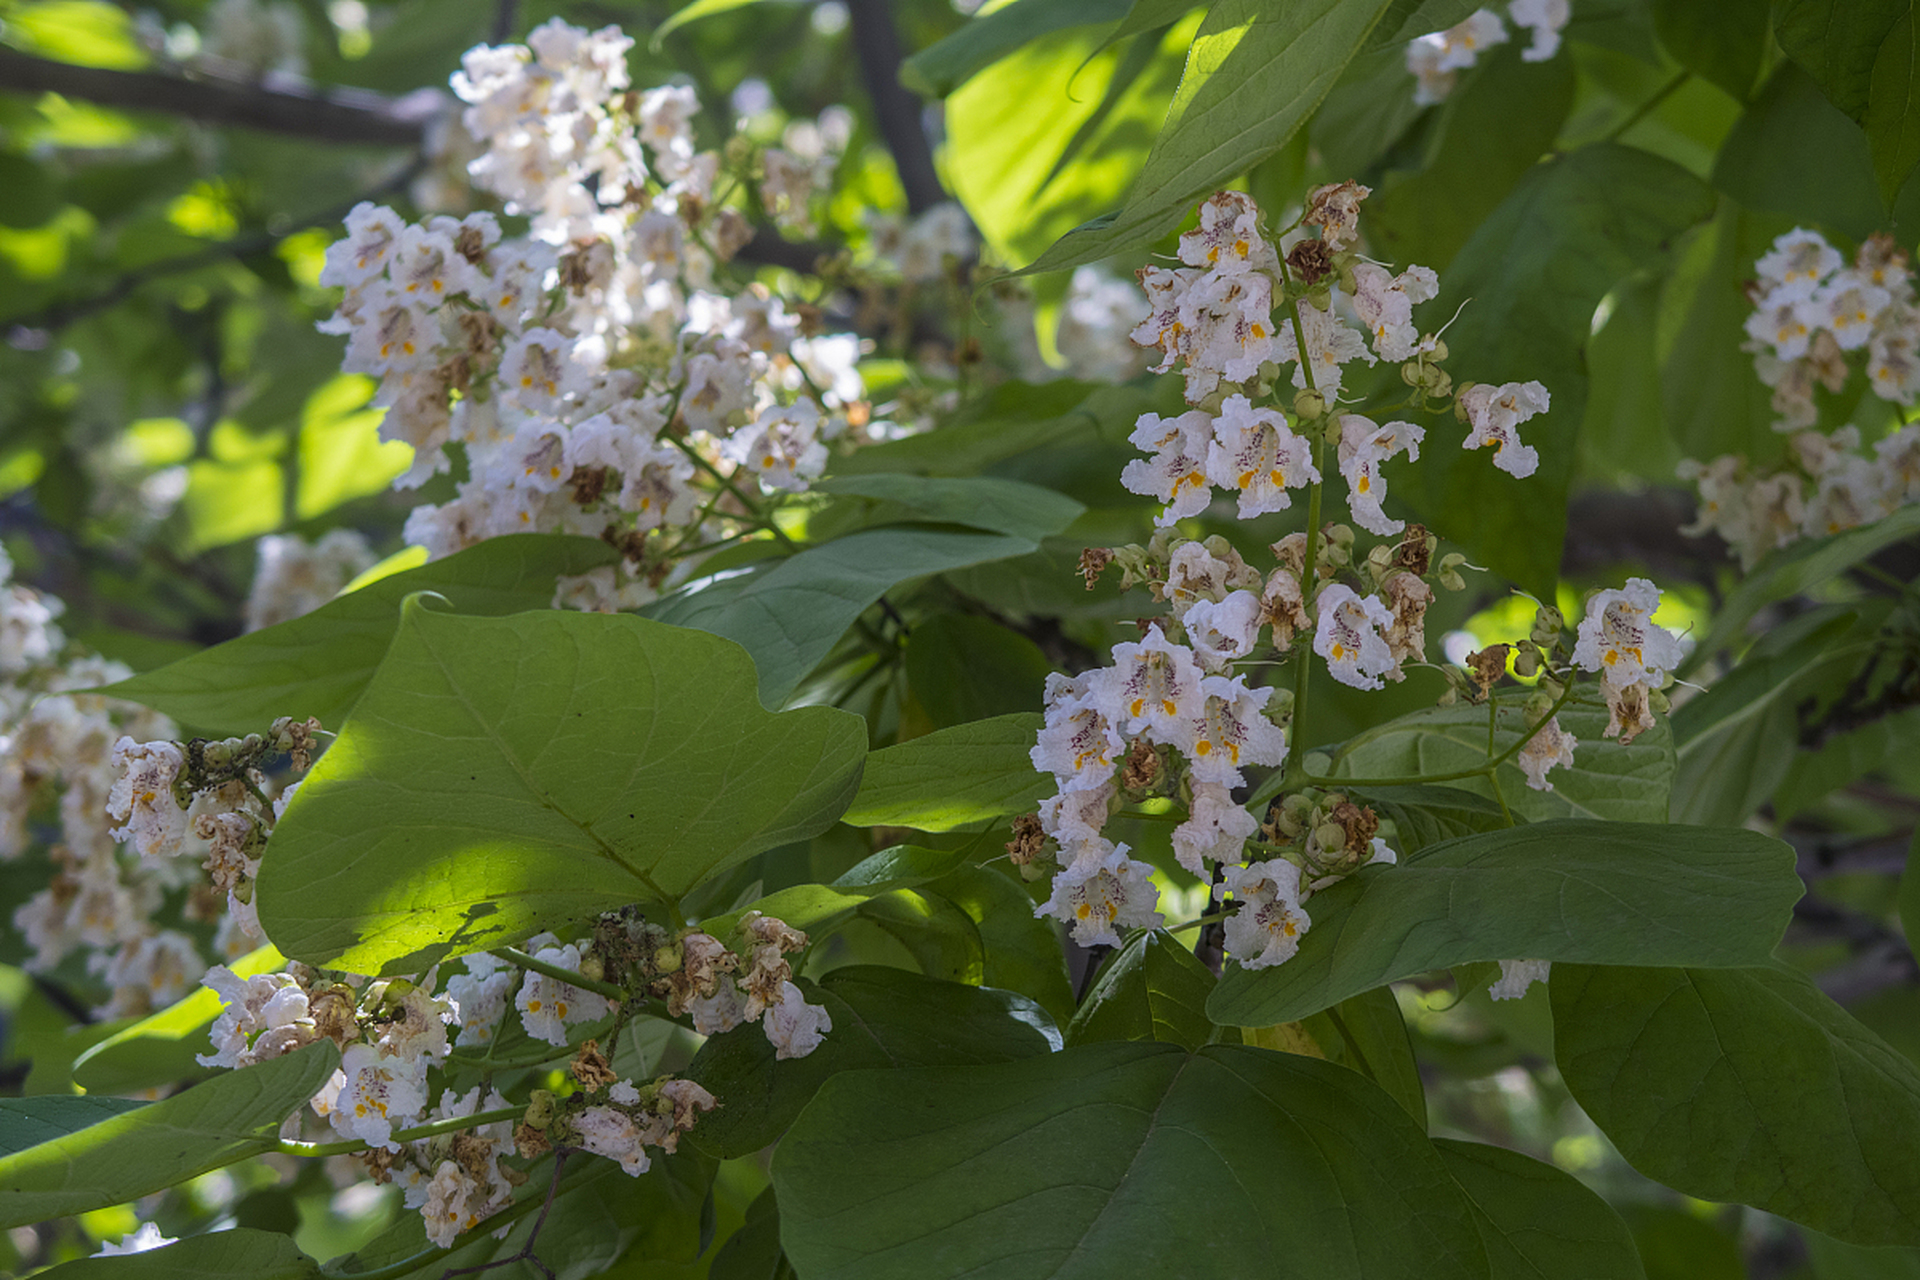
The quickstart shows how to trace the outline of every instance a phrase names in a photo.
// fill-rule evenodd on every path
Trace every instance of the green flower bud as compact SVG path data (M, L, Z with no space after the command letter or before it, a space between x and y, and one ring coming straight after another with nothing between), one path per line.
M1296 416L1303 421L1312 421L1320 419L1326 413L1327 403L1323 394L1313 388L1303 388L1295 392L1293 406Z

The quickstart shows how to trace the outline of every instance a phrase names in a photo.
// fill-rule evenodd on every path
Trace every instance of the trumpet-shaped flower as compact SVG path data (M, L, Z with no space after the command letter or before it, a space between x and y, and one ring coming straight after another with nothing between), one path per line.
M1291 501L1288 488L1299 488L1320 481L1309 443L1289 429L1284 416L1274 409L1255 409L1245 396L1235 395L1224 400L1219 416L1212 421L1211 439L1206 454L1206 476L1216 485L1239 493L1238 514L1242 520L1289 508Z
M1158 928L1165 918L1157 911L1158 891L1151 881L1151 865L1127 858L1129 847L1121 843L1103 858L1056 874L1049 900L1035 909L1036 916L1051 916L1070 925L1074 941L1082 946L1121 945L1119 929Z
M1473 449L1490 446L1495 448L1494 465L1519 479L1532 475L1539 465L1537 451L1521 442L1517 430L1518 425L1547 410L1551 401L1547 389L1537 381L1496 385L1477 384L1460 393L1459 402L1467 416L1471 428L1462 448Z
M1216 898L1232 892L1239 908L1224 925L1226 953L1247 969L1259 969L1282 963L1296 955L1302 938L1312 923L1301 902L1301 870L1295 864L1280 858L1243 866L1229 866L1215 890Z
M1392 612L1373 595L1361 596L1343 584L1335 583L1324 588L1318 596L1314 651L1327 661L1329 671L1338 681L1363 690L1376 690L1384 687L1384 677L1398 669L1384 632L1395 624Z
M1349 507L1356 524L1380 536L1398 535L1406 528L1403 521L1388 519L1381 506L1387 490L1379 471L1380 464L1405 451L1411 460L1417 460L1425 430L1408 422L1391 422L1382 427L1358 413L1340 417L1341 438L1337 450L1340 472L1347 482Z
M1155 498L1170 505L1155 520L1163 527L1204 510L1213 497L1207 474L1207 463L1213 438L1213 420L1201 411L1190 411L1170 419L1151 413L1141 416L1129 438L1130 443L1154 456L1127 462L1121 476L1122 485L1131 492Z

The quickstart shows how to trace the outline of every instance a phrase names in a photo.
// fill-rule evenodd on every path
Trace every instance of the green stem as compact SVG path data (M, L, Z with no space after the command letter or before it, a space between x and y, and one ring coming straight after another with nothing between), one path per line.
M520 1119L526 1112L524 1105L478 1112L468 1116L451 1117L421 1125L394 1131L391 1136L393 1141L404 1142L475 1128L486 1124ZM370 1144L363 1140L348 1140L326 1143L281 1139L276 1144L276 1150L289 1155L312 1157L351 1154L368 1149Z
M542 960L528 953L512 947L499 947L491 949L493 954L513 965L544 975L582 990L591 991L613 1000L625 1001L631 993L616 985L590 979L578 973Z
M1304 781L1313 786L1368 787L1418 785L1460 780L1483 776L1492 777L1497 767L1519 753L1552 720L1568 701L1575 687L1570 677L1559 698L1542 718L1505 751L1478 767L1444 773L1375 778L1357 778L1308 776Z
M1603 137L1602 141L1610 142L1618 140L1621 136L1643 120L1691 77L1691 71L1683 69L1667 82Z
M686 441L669 433L662 433L661 437L678 449L698 468L730 492L750 513L751 518L770 531L777 539L790 548L799 545L780 529L759 501L750 496L730 477L723 474Z
M1285 775L1289 781L1282 786L1298 786L1305 776L1303 730L1308 703L1309 681L1312 653L1310 640L1298 648L1293 707L1288 732L1288 763ZM1304 601L1311 601L1315 582L1324 480L1315 480L1309 487L1306 539L1301 586ZM1317 391L1296 298L1288 292L1286 307L1294 332L1297 362L1307 391ZM1315 474L1322 475L1325 445L1324 431L1315 426L1314 464ZM1280 268L1284 289L1291 284L1283 259Z

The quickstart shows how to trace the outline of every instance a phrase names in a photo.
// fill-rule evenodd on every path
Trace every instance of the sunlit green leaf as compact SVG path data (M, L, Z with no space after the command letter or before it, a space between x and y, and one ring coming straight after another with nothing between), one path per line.
M1053 790L1052 778L1036 770L1029 755L1043 720L1038 713L1020 713L949 727L871 754L860 790L842 820L854 826L897 826L942 833L1033 809Z
M346 724L307 780L273 835L258 881L261 920L272 940L289 956L356 972L419 971L445 956L518 940L553 924L636 902L668 901L760 851L818 833L832 823L856 788L867 736L859 718L825 707L769 714L755 698L756 673L741 649L715 637L625 615L531 613L496 619L438 613L416 600L406 604L393 644Z

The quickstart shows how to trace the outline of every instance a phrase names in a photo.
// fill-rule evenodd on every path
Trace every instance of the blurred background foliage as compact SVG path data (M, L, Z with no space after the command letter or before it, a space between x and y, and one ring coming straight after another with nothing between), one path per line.
M1001 279L1126 201L1164 136L1204 6L1110 0L1020 0L975 17L945 0L640 1L281 0L283 39L270 47L221 45L221 1L0 0L0 535L21 579L65 599L70 635L141 670L237 634L260 535L356 528L389 553L416 495L391 492L408 450L378 441L369 379L340 373L341 342L314 329L336 302L317 282L323 251L356 201L392 202L410 217L473 207L476 196L428 143L449 75L474 43L517 39L550 16L634 33L633 83L694 83L711 143L741 120L757 139L841 105L856 121L815 241L798 243L764 227L733 268L865 327L867 388L879 414L936 408L940 432L873 447L838 469L1014 477L1060 489L1089 507L1067 534L1022 560L947 573L892 596L824 662L804 695L867 713L875 744L1037 705L1045 672L1089 666L1144 603L1111 590L1083 593L1071 569L1080 547L1145 540L1152 508L1117 484L1134 418L1179 396L1124 355L1098 360L1076 341L1070 272ZM1331 82L1303 128L1207 177L1286 210L1306 184L1354 177L1374 188L1366 220L1373 255L1440 270L1448 306L1475 298L1450 339L1476 377L1543 377L1557 407L1544 484L1519 498L1428 473L1404 490L1417 512L1479 559L1575 613L1583 588L1645 572L1672 591L1701 639L1730 608L1748 615L1695 653L1703 681L1740 655L1779 658L1764 686L1678 713L1676 819L1759 824L1793 842L1810 890L1785 953L1901 1051L1920 1060L1920 973L1900 924L1897 895L1920 808L1920 641L1914 537L1864 539L1829 572L1770 590L1771 562L1745 584L1716 540L1682 536L1693 500L1673 482L1678 461L1736 451L1764 463L1785 448L1743 342L1744 282L1775 235L1801 224L1846 245L1885 230L1913 251L1920 193L1883 117L1784 51L1799 6L1754 0L1577 0L1560 57L1525 63L1515 43L1492 50L1438 107L1416 106L1403 41L1464 18L1470 4L1400 0ZM1844 1246L1749 1210L1686 1201L1635 1176L1573 1102L1556 1075L1544 1000L1495 1005L1440 983L1399 988L1439 1132L1508 1144L1575 1172L1625 1212L1653 1280L1796 1276L1832 1280L1920 1277L1920 1253ZM262 1161L198 1179L157 1211L169 1235L219 1222L287 1230L318 1257L351 1249L392 1219L382 1191L336 1189L321 1166ZM871 259L869 212L917 213L948 197L961 202L983 240L982 268L875 323L831 261ZM105 1032L58 983L0 966L7 1091L65 1091L71 1057ZM1315 696L1328 741L1435 699L1439 678L1422 672L1368 699L1330 683ZM1429 632L1491 642L1525 630L1531 602L1472 590L1436 604ZM764 891L836 874L868 851L844 829L752 867ZM133 1226L126 1207L0 1243L16 1260L76 1257ZM752 1158L722 1165L717 1231L732 1232L766 1179ZM1824 662L1810 624L1845 614L1882 664ZM1880 400L1821 394L1822 422L1883 430L1900 412ZM1270 520L1200 525L1256 547L1282 531ZM1121 246L1107 279L1124 281L1146 244ZM1733 772L1756 780L1738 797L1711 783ZM707 1262L621 1274L702 1274Z

